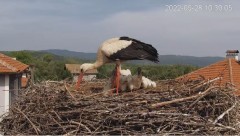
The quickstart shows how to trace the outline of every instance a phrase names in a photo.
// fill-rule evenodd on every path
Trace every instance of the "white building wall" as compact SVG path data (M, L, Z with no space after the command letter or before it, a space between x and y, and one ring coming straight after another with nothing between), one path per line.
M9 99L9 75L5 75L5 92L4 90L5 96L5 111L6 113L9 109L10 100Z
M78 75L74 75L73 78L73 82L77 82L78 80Z
M8 111L9 107L9 75L5 75L5 92L4 90L5 98L5 111Z
M83 76L83 80L88 81L95 80L96 79L96 75L85 75L87 76Z
M4 114L4 113L8 111L9 107L9 75L0 75L0 116Z

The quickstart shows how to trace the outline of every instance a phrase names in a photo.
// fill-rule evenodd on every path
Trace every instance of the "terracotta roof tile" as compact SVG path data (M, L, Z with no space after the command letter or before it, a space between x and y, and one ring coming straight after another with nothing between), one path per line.
M29 66L14 59L10 57L0 53L0 73L16 73L21 72L28 68Z
M237 92L235 93L239 93L240 96L240 63L234 59L233 58L229 58L218 62L202 68L197 70L190 73L177 78L177 79L186 80L192 80L199 79L203 77L206 80L211 80L220 77L221 79L216 81L215 83L222 85L225 85L226 83L230 83L236 86Z

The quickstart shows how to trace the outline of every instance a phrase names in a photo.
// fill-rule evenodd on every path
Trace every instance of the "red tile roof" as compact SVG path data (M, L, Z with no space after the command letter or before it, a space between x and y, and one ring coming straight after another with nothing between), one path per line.
M177 79L186 80L193 80L205 78L203 79L208 80L213 80L217 78L219 78L221 79L214 82L220 85L225 85L228 83L235 85L236 89L237 89L236 94L240 95L240 62L232 58L228 58L210 65L197 70L190 73L177 78Z
M29 66L25 64L10 57L0 53L0 73L18 73L23 71L27 69Z

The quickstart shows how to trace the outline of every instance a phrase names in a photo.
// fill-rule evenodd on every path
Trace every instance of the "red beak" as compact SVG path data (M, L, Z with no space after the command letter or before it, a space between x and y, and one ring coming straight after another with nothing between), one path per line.
M80 86L80 84L82 81L84 73L82 72L80 72L77 83L75 89L77 90Z

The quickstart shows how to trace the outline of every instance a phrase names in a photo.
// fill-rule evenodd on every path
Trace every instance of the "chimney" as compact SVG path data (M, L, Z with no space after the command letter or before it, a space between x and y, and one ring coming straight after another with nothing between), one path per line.
M227 50L226 53L226 58L236 58L234 59L238 61L238 55L239 51L237 50Z

